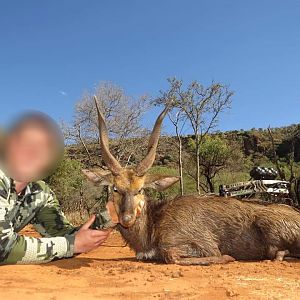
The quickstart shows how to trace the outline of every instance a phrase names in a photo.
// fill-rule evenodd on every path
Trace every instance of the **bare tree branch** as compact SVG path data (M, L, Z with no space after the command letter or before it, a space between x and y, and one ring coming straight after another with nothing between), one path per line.
M221 84L213 82L210 86L205 87L196 81L194 81L185 88L182 81L175 78L170 78L168 81L170 86L167 92L162 93L163 96L158 99L156 103L162 103L164 98L172 97L175 107L185 114L187 119L195 137L195 141L196 145L195 150L195 154L197 170L196 180L197 184L196 187L199 194L200 192L200 167L199 154L200 146L204 137L217 125L219 115L224 111L230 107L233 94L228 87Z

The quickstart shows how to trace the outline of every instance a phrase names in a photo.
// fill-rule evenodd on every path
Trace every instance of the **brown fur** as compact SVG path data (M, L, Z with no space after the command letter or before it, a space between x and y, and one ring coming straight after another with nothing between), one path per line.
M177 198L172 201L156 205L150 200L146 201L142 213L133 226L126 228L121 225L117 226L124 238L136 253L138 258L162 261L168 263L195 264L225 263L233 259L242 260L252 260L275 259L278 251L288 251L292 256L300 256L300 212L285 205L276 204L264 205L229 198L217 197L203 197L187 196ZM203 257L210 258L205 260L198 260Z
M148 259L187 265L193 264L204 265L214 263L223 263L238 259L242 260L281 259L289 253L295 256L300 255L300 215L298 211L284 205L264 205L256 203L244 202L238 200L215 197L205 197L199 198L192 196L179 197L169 202L156 204L146 198L143 189L149 187L161 191L178 181L177 177L147 174L154 161L162 122L172 103L168 103L157 119L149 139L148 152L145 158L133 169L122 168L120 164L110 152L109 147L108 133L103 115L99 108L96 97L95 101L98 117L100 142L102 157L111 173L99 176L83 169L84 174L97 184L107 184L113 186L113 201L120 222L118 228L124 238L140 259Z

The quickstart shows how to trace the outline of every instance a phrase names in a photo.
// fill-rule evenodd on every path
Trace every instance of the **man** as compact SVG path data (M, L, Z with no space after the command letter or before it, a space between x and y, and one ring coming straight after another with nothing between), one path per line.
M32 112L24 115L11 126L1 147L0 180L0 264L31 263L44 263L55 259L71 257L75 254L90 251L101 245L108 237L110 230L97 230L89 229L96 219L94 215L86 223L79 228L75 227L68 222L61 210L57 199L47 184L39 179L44 178L53 171L63 152L63 139L60 129L52 119L42 113ZM33 224L36 230L41 234L42 238L37 238L22 236L17 233L28 224ZM102 227L108 228L112 223L108 212L104 211L101 218Z

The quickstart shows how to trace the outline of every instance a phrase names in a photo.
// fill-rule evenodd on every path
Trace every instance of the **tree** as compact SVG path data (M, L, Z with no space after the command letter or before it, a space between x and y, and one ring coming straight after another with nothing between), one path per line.
M242 161L243 157L241 150L235 145L234 146L230 145L227 141L218 136L214 135L207 135L203 138L199 152L199 156L200 174L204 177L206 181L202 188L207 192L215 193L214 182L214 178L224 169L237 162ZM194 152L196 145L196 141L190 138L189 145L190 149Z
M216 127L220 113L230 108L233 92L229 90L228 86L213 82L210 86L206 87L196 81L192 82L184 88L183 81L172 78L168 80L169 84L169 88L166 92L162 92L162 96L155 102L161 103L168 99L172 99L174 107L178 109L186 117L194 135L195 142L194 155L196 159L196 188L198 193L200 193L200 147L204 137Z
M55 193L61 205L63 211L72 215L78 212L81 217L81 221L85 220L91 213L96 212L103 208L107 200L107 191L102 187L94 186L93 184L86 180L81 171L83 166L78 160L72 159L65 155L64 159L59 164L54 174L47 178L46 181ZM81 222L77 219L75 219L76 224Z
M136 98L126 95L122 88L111 82L103 82L98 85L94 91L84 93L81 99L76 103L74 120L71 126L65 127L65 134L68 139L82 144L89 158L90 154L88 147L89 143L98 141L98 123L93 98L95 94L103 111L105 116L110 135L114 142L113 151L115 156L121 161L128 162L137 150L135 137L140 137L145 133L145 129L141 125L141 118L148 106L148 96L143 96Z
M172 124L174 125L175 129L176 137L177 141L178 157L178 167L180 179L180 192L182 196L184 193L184 187L183 166L183 159L182 154L183 150L182 145L182 132L185 126L187 118L186 117L180 109L174 109L168 113L168 116Z
M173 125L175 130L176 139L177 143L175 145L178 151L178 169L180 177L180 192L182 196L184 193L184 188L183 165L183 159L182 155L183 151L182 142L182 135L186 124L187 118L182 109L175 106L176 102L177 104L176 93L174 87L172 87L166 91L161 91L161 96L154 100L153 103L156 105L165 105L163 106L170 105L170 109L168 115L169 119Z
M68 210L71 203L70 199L72 199L76 193L80 190L83 184L84 178L81 172L82 167L81 163L77 160L71 159L65 155L63 159L58 166L55 172L50 176L46 180L54 191L55 191L56 195L64 209Z
M282 168L280 167L279 160L276 150L274 138L271 129L269 125L268 130L268 132L269 138L271 142L272 148L273 157L273 161L275 164L279 175L281 180L285 180L286 178L285 174Z

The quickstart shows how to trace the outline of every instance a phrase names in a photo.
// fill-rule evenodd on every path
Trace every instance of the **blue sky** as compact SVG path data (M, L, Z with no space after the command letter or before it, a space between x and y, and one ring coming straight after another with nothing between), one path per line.
M258 0L247 1L233 0L97 0L55 0L41 1L37 0L15 1L0 0L0 89L1 112L0 124L5 125L16 114L26 109L34 109L46 112L57 120L64 120L68 121L72 119L74 103L79 99L84 90L91 89L100 81L112 81L123 87L127 93L133 95L148 94L154 97L158 95L158 91L167 87L166 78L175 76L187 82L195 79L207 85L212 79L230 85L235 92L232 110L221 117L220 130L287 125L299 122L300 108L300 1ZM145 124L151 125L156 114L152 112L145 116Z

